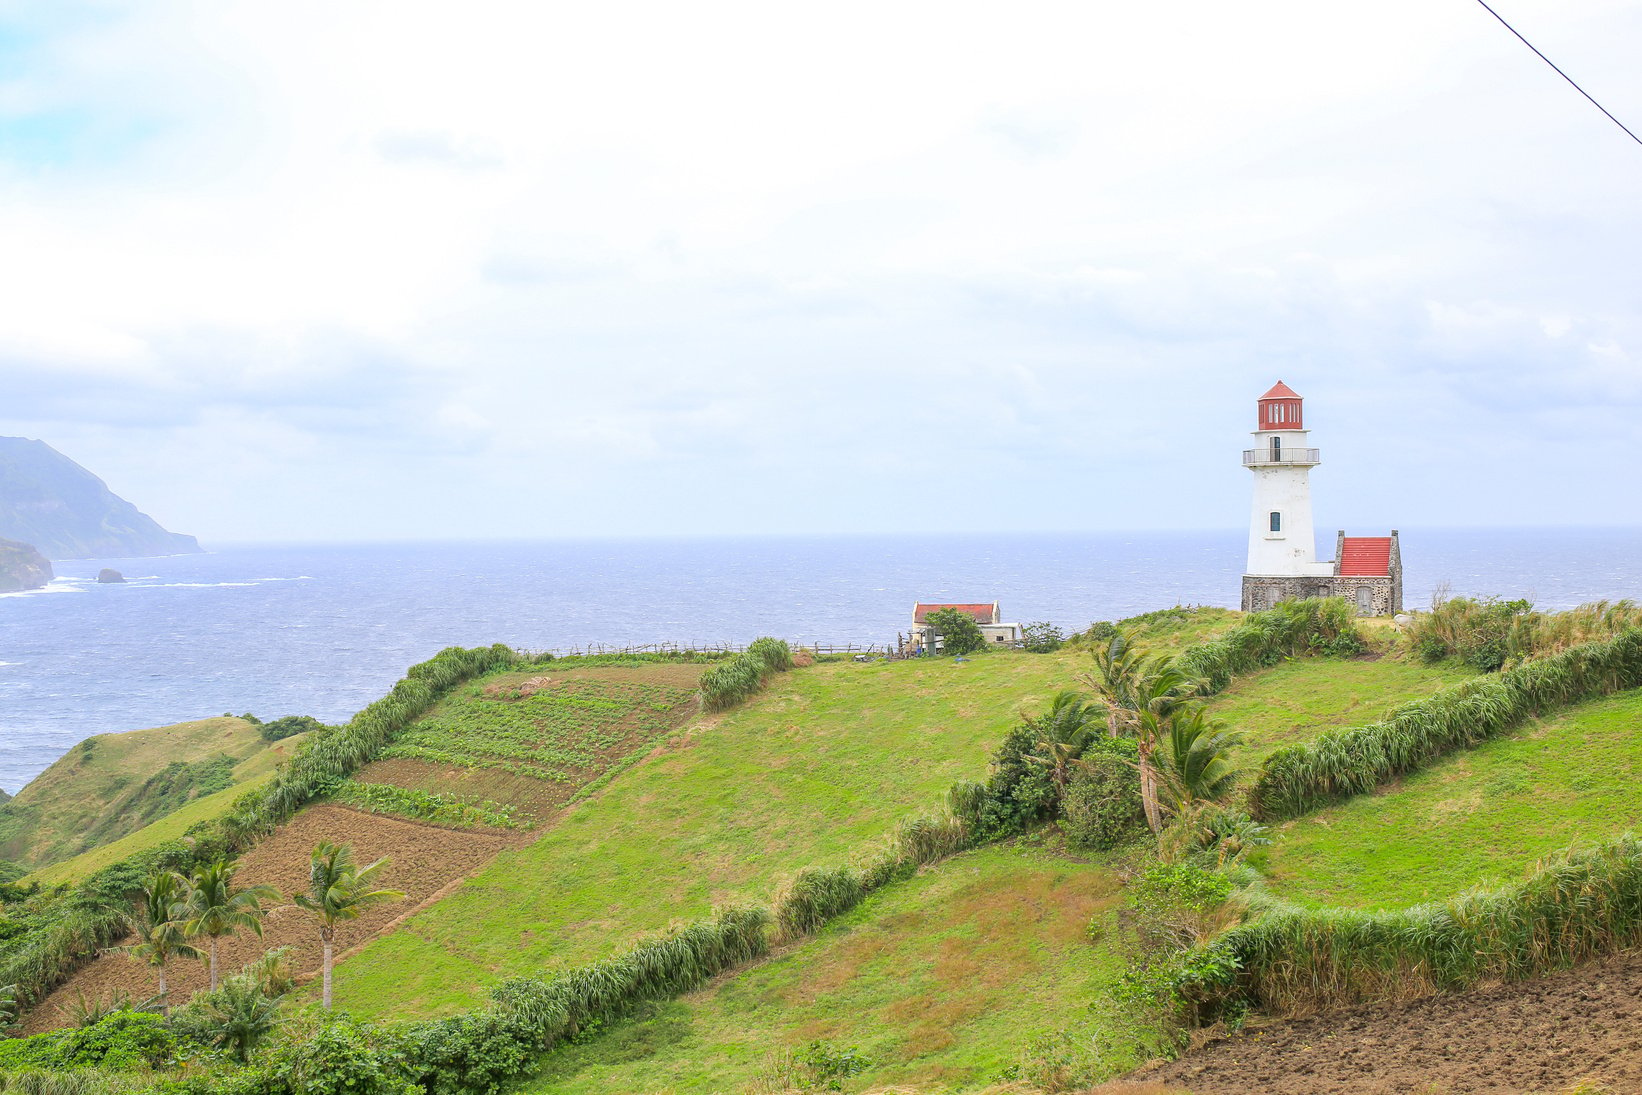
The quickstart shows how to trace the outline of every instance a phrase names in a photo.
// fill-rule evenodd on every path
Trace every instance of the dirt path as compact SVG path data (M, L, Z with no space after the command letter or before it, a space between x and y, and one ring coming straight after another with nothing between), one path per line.
M1128 1078L1177 1085L1197 1095L1335 1095L1517 1095L1561 1092L1584 1080L1616 1095L1642 1094L1642 952L1633 951L1547 978L1403 1004L1359 1008L1310 1019L1274 1023L1210 1042L1198 1051L1169 1064L1141 1070Z
M383 885L406 893L405 900L375 906L360 918L337 928L338 954L355 947L395 925L407 911L488 863L501 850L531 838L527 835L450 830L328 805L309 806L242 857L235 885L270 883L285 897L272 905L261 940L251 934L223 941L219 963L224 973L233 972L272 947L290 946L290 967L303 977L318 973L321 949L311 918L289 902L289 895L306 890L311 850L322 840L351 844L361 865L384 856L391 858L381 877ZM123 992L140 1001L156 991L154 970L120 953L108 953L88 963L23 1017L23 1033L31 1034L68 1025L59 1008L75 1000L80 991L93 1001ZM181 1002L208 981L202 962L178 961L168 966L172 1002Z

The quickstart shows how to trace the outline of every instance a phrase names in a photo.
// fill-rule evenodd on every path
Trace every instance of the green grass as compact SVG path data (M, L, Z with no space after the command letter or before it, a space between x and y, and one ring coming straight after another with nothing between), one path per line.
M984 776L988 756L1023 708L1068 686L1084 659L1076 654L1036 655L997 651L957 665L950 660L825 664L778 675L755 701L673 739L578 806L527 848L505 852L451 895L337 967L337 1005L364 1015L443 1013L478 1002L486 988L507 975L534 973L623 950L648 933L707 915L714 905L737 901L768 903L778 886L805 865L842 863L875 848L895 822L910 812L935 809L953 780Z
M120 839L55 864L34 871L23 881L37 881L46 886L83 880L102 868L167 841L181 838L187 829L195 823L213 819L227 813L237 796L271 781L275 772L271 769L246 781L193 801L174 812Z
M262 750L265 745L253 725L239 718L225 716L148 729L89 737L76 745L21 790L14 799L0 807L0 856L33 868L67 858L129 833L188 801L202 781L207 791L219 789L228 777L225 770Z
M1309 739L1325 727L1354 726L1376 721L1390 708L1428 695L1476 675L1452 664L1425 665L1411 659L1387 656L1376 658L1299 657L1236 680L1210 702L1211 713L1247 735L1237 762L1252 766L1277 747Z
M814 937L740 974L549 1055L537 1078L520 1089L530 1095L575 1095L611 1092L704 1093L752 1090L787 1090L786 1081L814 1079L790 1061L818 1040L834 1051L854 1050L871 1062L863 1072L841 1081L838 1090L859 1091L888 1084L916 1084L920 1091L969 1089L997 1079L1045 1035L1067 1033L1065 1044L1094 1048L1107 1075L1139 1063L1148 1055L1151 1032L1122 1021L1107 992L1121 965L1110 944L1091 944L1086 930L1093 917L1112 922L1120 886L1109 871L1029 848L1002 846L970 852L877 893Z
M566 783L580 782L586 770L599 766L603 752L636 737L652 737L668 731L695 706L695 689L647 681L558 679L536 691L519 687L534 674L514 671L504 675L511 686L496 690L497 680L471 685L441 703L430 716L417 722L396 738L380 759L409 759L468 768L496 770L543 780ZM548 677L555 665L544 667Z
M1386 908L1445 898L1470 887L1519 879L1543 856L1576 845L1590 845L1642 826L1642 798L1636 791L1642 776L1642 691L1633 691L1573 708L1517 734L1447 758L1378 794L1361 796L1283 826L1277 843L1262 856L1273 891L1306 904Z

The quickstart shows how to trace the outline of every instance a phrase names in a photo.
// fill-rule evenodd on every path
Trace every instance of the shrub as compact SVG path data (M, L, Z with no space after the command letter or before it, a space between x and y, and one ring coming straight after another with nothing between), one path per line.
M1132 739L1101 738L1091 743L1075 770L1062 803L1064 819L1062 827L1071 845L1075 848L1100 851L1117 847L1135 835L1144 825L1137 768L1138 744Z
M178 1041L161 1015L131 1010L117 1010L103 1016L91 1025L0 1042L0 1071L32 1067L54 1070L101 1067L121 1070L168 1067L174 1063L177 1055Z
M400 1038L371 1025L338 1018L290 1034L277 1048L264 1069L270 1090L295 1095L421 1095L422 1089L414 1082L415 1070L407 1058Z
M929 612L925 622L935 631L942 653L949 655L961 655L979 652L986 648L985 638L979 625L972 616L953 608L944 608Z
M1344 655L1358 652L1364 646L1355 626L1355 612L1342 597L1282 602L1271 609L1249 615L1243 623L1221 637L1186 649L1175 661L1175 666L1188 676L1203 682L1199 693L1210 696L1221 691L1238 675L1278 663L1285 658L1308 654Z
M1065 644L1065 636L1061 629L1048 621L1037 621L1023 626L1024 650L1034 653L1051 653L1059 650Z
M785 641L766 637L755 640L744 653L724 662L714 665L702 674L700 685L705 707L710 710L721 710L746 700L759 691L770 674L791 669L794 663L790 648Z
M811 933L833 918L853 908L868 893L861 871L847 867L827 869L811 867L801 870L776 904L775 917L782 934L789 939Z
M290 715L263 723L258 728L260 736L266 741L272 743L298 734L326 729L325 725L315 718L304 715Z
M1607 642L1585 644L1481 679L1468 681L1427 698L1400 706L1381 722L1348 729L1324 731L1311 742L1284 747L1267 756L1250 791L1250 812L1266 821L1297 816L1327 801L1362 793L1448 753L1504 733L1532 715L1642 684L1642 628L1634 628Z

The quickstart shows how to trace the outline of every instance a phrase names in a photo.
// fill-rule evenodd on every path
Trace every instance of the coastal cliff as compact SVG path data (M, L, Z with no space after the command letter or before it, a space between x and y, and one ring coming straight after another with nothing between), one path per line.
M0 538L0 593L36 589L44 586L54 575L49 561L30 544Z
M49 559L145 557L199 552L201 548L193 536L170 532L109 489L101 479L40 440L0 436L0 537L25 542Z

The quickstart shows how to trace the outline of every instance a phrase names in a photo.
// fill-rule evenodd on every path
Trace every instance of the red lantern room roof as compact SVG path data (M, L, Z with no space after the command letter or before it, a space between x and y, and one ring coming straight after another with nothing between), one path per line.
M1303 430L1302 398L1285 384L1279 381L1257 401L1260 431L1279 430Z

